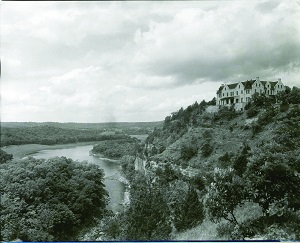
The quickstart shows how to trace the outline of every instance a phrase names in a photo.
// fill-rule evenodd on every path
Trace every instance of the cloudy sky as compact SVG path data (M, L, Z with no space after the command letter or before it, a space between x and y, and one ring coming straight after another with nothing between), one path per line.
M208 101L214 97L217 89L223 83L242 81L259 76L261 80L276 80L280 77L285 85L300 87L300 0L279 1L188 1L108 2L1 2L1 55L2 67L1 90L1 121L25 121L90 122L125 121L153 121L162 120L172 112L204 99Z

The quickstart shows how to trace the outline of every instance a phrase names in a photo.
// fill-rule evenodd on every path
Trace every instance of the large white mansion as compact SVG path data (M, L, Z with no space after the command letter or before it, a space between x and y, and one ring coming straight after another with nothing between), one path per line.
M217 92L216 105L224 105L231 106L233 103L236 110L243 110L246 104L250 101L252 97L255 93L262 94L271 95L275 95L280 92L285 90L285 87L282 82L280 78L276 81L261 81L258 76L255 80L249 80L241 82L231 84L227 84L221 85Z

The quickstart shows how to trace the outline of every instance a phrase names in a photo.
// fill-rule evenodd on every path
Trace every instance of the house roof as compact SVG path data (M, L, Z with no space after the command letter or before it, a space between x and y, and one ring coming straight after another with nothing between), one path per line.
M239 84L237 83L232 83L234 84L230 84L227 86L231 89L237 88L235 87Z
M246 80L248 81L244 81L242 82L246 90L247 89L251 89L253 84L256 80Z
M223 91L224 86L222 86L224 85L220 86L217 92L217 94L221 93L222 89Z
M271 90L274 90L275 87L278 82L278 81L261 81L261 82L264 86L265 88L266 83L269 82L270 86L271 86Z
M254 82L258 80L254 80L250 79L252 80L243 81L241 82L244 86L245 89L251 89ZM278 82L279 81L260 81L264 87L265 88L267 82L270 84L271 88L271 90L274 90L276 85ZM228 89L235 89L239 83L234 83L232 84L228 84L226 85L230 88ZM220 86L217 92L217 94L220 94L224 88L225 86L223 85L221 86Z

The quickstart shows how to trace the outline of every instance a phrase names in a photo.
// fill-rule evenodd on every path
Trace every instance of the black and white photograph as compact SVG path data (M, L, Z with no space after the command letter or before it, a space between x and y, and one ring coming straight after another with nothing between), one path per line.
M207 241L300 241L300 0L140 1L12 1L1 1L1 87L0 210L0 240L6 242L119 241Z

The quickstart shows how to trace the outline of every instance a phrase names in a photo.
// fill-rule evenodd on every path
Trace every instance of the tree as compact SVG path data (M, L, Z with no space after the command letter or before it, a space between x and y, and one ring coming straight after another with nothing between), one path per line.
M248 161L248 157L251 155L249 151L251 150L249 146L248 145L244 143L243 147L239 155L238 155L234 158L234 162L233 167L235 170L237 174L237 175L242 176L243 174L246 170Z
M237 206L242 205L246 197L246 192L244 183L242 179L234 173L234 170L230 169L218 169L214 172L214 180L209 187L205 205L208 211L210 218L214 221L219 221L223 218L239 228L240 225L234 213Z
M294 166L296 158L292 155L288 155L285 153L275 153L265 146L260 152L256 153L256 157L252 158L246 173L247 182L247 186L250 190L250 195L252 200L261 206L265 215L268 216L271 205L279 203L284 200L286 201L295 208L300 208L300 200L299 202L300 194L299 189L300 179L298 175L299 171Z
M182 231L190 228L195 226L199 224L203 221L205 215L204 212L204 208L203 204L199 199L196 190L191 186L190 185L186 196L184 200L181 204L177 204L173 205L174 209L174 224L177 230Z
M6 153L6 152L1 149L0 150L0 164L5 163L13 159L13 155L11 154Z
M169 218L169 212L167 204L162 194L157 185L153 184L151 180L140 174L140 175L136 177L132 184L130 193L131 195L130 207L125 211L124 216L125 223L124 228L124 234L123 238L127 240L164 240L168 239L171 229Z
M288 97L287 97L289 105L290 104L300 104L300 88L298 88L294 86L291 91Z

